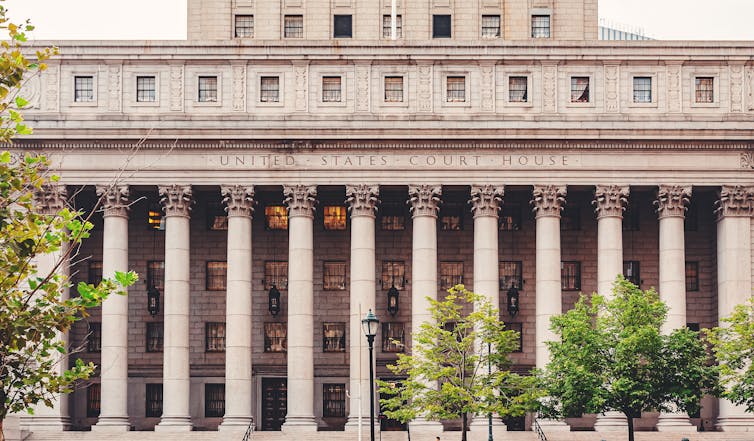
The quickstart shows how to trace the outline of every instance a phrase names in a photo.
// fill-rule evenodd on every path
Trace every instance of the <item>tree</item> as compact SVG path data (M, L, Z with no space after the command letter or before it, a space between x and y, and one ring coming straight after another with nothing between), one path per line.
M432 321L421 324L414 334L414 345L411 355L399 354L396 364L387 366L394 374L407 377L398 384L380 381L380 393L388 397L379 400L387 416L405 423L419 416L432 420L462 418L462 440L466 440L469 415L496 414L502 416L519 416L532 409L540 395L535 377L518 375L510 371L511 361L508 356L519 344L518 332L506 329L498 317L498 311L482 296L465 289L462 284L449 289L444 301L429 298ZM488 374L488 362L494 369ZM468 313L475 305L477 309Z
M708 331L707 334L720 370L720 376L721 396L738 405L745 405L748 412L754 412L754 299L750 297L747 303L735 307L731 316L723 319L721 326Z
M716 368L711 365L705 344L697 333L686 328L674 330L668 336L661 333L661 326L665 322L668 309L653 289L644 291L619 276L614 285L614 298L610 300L596 294L591 295L591 302L583 295L572 310L551 319L551 329L560 337L560 341L546 342L552 357L543 374L543 381L549 400L544 401L542 411L545 415L560 418L578 416L584 413L597 413L617 411L625 415L628 421L628 440L634 441L633 419L640 417L642 411L679 411L693 413L699 410L701 399L706 393L716 393Z

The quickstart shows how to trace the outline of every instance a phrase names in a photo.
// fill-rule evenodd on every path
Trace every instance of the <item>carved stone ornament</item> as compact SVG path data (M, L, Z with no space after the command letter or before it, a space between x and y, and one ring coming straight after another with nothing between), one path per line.
M439 206L441 202L440 197L442 193L442 187L439 185L409 185L408 190L409 198L408 202L413 217L425 216L438 217Z
M754 214L754 187L750 186L722 186L720 191L718 200L715 205L715 212L719 220L725 217L739 217L743 216L750 217Z
M530 203L537 217L560 217L560 214L564 207L565 203L565 197L567 193L566 186L546 185L535 185L533 192L533 198Z
M221 186L221 192L228 216L235 216L252 217L254 209L254 198L255 192L253 186L232 185L228 186Z
M487 185L471 185L471 198L469 202L472 206L472 210L474 217L493 217L497 218L502 205L502 200L504 193L504 188L501 186Z
M291 217L300 216L313 217L316 203L317 186L295 185L290 186L284 186L283 190L285 197L284 202L288 208L289 216Z
M607 185L597 185L595 188L593 204L598 219L604 217L622 217L628 201L629 190L629 186Z
M346 185L347 204L352 217L361 216L365 216L374 217L378 203L379 189L379 185L372 185L361 184L357 185Z
M33 204L40 213L48 215L52 215L56 214L61 210L66 207L68 194L66 186L58 184L46 184L34 192L34 200Z
M746 152L742 152L740 155L740 164L741 168L748 169L754 169L754 151L750 151Z
M121 217L128 217L129 203L129 186L107 185L99 185L95 187L97 195L102 198L103 203L104 217L114 216Z
M170 185L159 187L160 202L165 212L165 216L176 216L189 217L193 202L192 197L192 189L190 185Z
M689 203L692 192L692 186L687 186L660 185L657 192L657 198L654 202L659 219L667 217L684 217Z

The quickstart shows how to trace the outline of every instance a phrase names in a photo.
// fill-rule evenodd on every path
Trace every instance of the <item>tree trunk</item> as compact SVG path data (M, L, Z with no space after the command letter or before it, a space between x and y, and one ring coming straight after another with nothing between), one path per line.
M633 419L632 417L627 415L628 431L628 441L634 441L634 428Z
M467 436L468 420L468 416L465 412L462 416L462 441L467 441Z

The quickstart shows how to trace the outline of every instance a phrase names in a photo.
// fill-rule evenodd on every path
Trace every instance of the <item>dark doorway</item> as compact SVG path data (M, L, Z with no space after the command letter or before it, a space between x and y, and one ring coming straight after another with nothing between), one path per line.
M283 378L262 378L262 431L280 431L285 419L287 411L287 379Z
M399 421L389 418L382 412L381 408L379 413L380 431L407 431L407 426ZM384 378L383 380L393 383L396 389L401 386L400 379ZM380 399L387 399L395 396L394 394L380 393Z

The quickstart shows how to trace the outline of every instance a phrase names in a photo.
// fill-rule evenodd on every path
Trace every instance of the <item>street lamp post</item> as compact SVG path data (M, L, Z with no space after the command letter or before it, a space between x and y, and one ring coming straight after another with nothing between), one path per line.
M371 441L375 441L375 427L374 418L375 412L374 407L374 399L375 395L374 384L373 351L373 345L376 334L379 321L370 308L367 315L362 321L362 327L368 342L369 354L370 396L370 427Z

